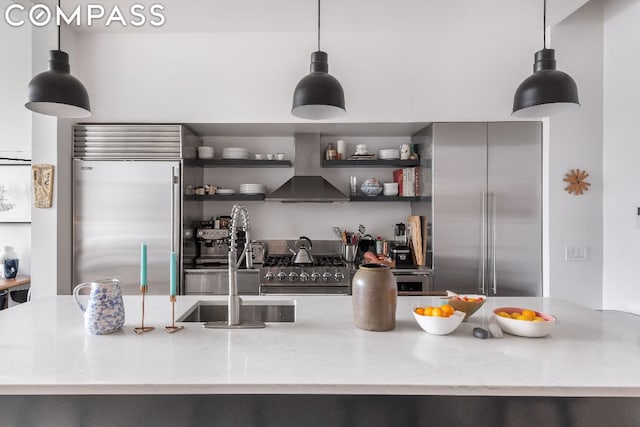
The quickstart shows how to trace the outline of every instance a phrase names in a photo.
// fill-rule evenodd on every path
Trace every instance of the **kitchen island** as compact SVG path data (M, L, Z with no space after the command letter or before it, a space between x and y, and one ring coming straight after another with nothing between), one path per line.
M299 425L307 418L327 421L319 424L379 425L398 420L453 420L457 411L484 410L484 419L509 424L519 414L545 414L546 425L567 425L567 420L595 419L640 420L640 318L629 314L595 311L561 300L538 298L493 298L449 336L433 336L421 330L411 315L412 304L437 304L437 297L399 297L396 329L388 332L363 331L353 326L350 296L295 296L247 297L243 300L296 300L296 318L294 323L270 323L263 329L227 330L203 329L200 323L182 323L186 329L170 335L163 328L170 323L169 297L147 296L146 323L157 330L137 336L132 329L140 324L140 296L125 296L126 323L122 330L106 336L91 336L84 332L82 315L70 296L44 297L1 312L0 412L16 422L24 417L52 416L47 410L55 406L61 425L101 414L107 408L121 408L102 422L119 426L112 417L124 417L121 422L140 425L142 413L165 421L184 413L200 415L189 425L234 423L251 425L257 420L278 420L278 425ZM552 335L542 338L525 338L506 335L500 339L479 339L472 337L472 328L481 326L494 308L503 306L525 307L556 315L558 322ZM225 299L221 297L182 296L175 305L178 316L202 299ZM462 418L453 424L466 425Z

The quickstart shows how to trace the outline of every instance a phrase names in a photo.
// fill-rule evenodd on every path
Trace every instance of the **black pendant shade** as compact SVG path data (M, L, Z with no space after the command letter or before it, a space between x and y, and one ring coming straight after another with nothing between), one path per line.
M328 73L328 56L326 52L320 51L316 51L311 54L311 60L310 73L301 79L294 90L292 112L294 116L307 119L327 119L344 115L346 112L344 94L343 88L337 79Z
M83 118L91 115L90 109L89 94L81 82L70 74L69 55L61 50L50 50L49 70L36 75L29 84L27 102L24 107L35 112L47 115L68 118Z
M555 53L554 49L543 49L535 53L534 60L534 73L523 81L517 89L514 98L512 116L523 118L536 118L549 116L560 112L575 111L580 107L577 86L572 77L565 73L556 69Z

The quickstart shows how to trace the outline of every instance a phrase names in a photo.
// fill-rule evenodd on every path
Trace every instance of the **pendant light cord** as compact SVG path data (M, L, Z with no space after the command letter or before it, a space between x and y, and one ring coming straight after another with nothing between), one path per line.
M57 35L58 51L62 50L61 49L60 44L61 46L60 39L61 39L60 34L61 32L60 27L60 23L58 20L57 25ZM58 0L58 10L62 9L61 8L61 0ZM59 19L58 17L57 19Z
M546 41L546 8L547 4L546 0L543 0L543 45L543 49L545 49L547 48Z
M321 0L318 0L318 49L316 50L320 51L320 14L321 16L320 10L320 6Z

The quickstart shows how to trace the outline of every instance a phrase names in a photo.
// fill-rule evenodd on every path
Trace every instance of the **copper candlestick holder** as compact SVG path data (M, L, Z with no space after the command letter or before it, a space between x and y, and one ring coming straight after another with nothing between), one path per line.
M134 330L136 334L140 334L151 331L155 329L154 327L145 327L144 325L145 309L145 296L147 292L147 286L141 286L142 302L142 309L141 326L139 327L134 328Z
M184 329L184 326L176 326L175 323L175 303L177 298L175 295L171 295L170 298L171 303L172 307L172 322L171 326L166 326L165 329L168 333L173 333L181 330Z

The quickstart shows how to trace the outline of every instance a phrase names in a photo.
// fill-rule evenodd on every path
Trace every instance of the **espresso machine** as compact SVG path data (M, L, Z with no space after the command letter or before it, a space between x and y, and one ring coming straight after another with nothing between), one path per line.
M397 269L406 268L415 268L407 236L407 228L404 223L399 223L394 225L394 241L390 246L391 258L395 261L395 265Z
M198 255L195 261L196 265L202 266L207 265L228 265L228 258L230 235L230 230L227 228L219 228L201 227L196 230L197 251Z

